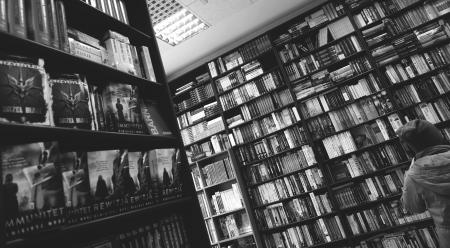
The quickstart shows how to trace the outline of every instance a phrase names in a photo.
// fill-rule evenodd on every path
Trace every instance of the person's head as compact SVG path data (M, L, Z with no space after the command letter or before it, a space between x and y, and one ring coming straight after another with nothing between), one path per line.
M397 130L396 132L399 137L402 144L407 150L409 149L412 153L416 154L430 147L446 144L446 141L439 129L435 127L432 123L424 120L412 120Z

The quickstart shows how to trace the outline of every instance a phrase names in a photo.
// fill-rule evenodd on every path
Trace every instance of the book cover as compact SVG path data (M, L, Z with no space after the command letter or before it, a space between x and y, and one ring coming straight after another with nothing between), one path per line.
M53 111L53 119L56 126L65 127L85 129L92 129L92 121L90 109L88 84L76 74L66 75L55 76L49 80L52 91L53 103L52 109Z
M178 165L179 154L179 150L171 148L173 149L158 149L149 151L150 161L150 165L156 173L151 174L154 187L158 189L157 193L159 198L162 198L162 200L166 200L172 197L177 197L181 192L181 184Z
M60 155L59 160L63 182L63 186L65 198L65 207L81 207L90 204L92 200L90 191L89 178L88 166L87 159L87 152L68 152Z
M152 135L171 135L172 133L168 127L167 123L161 114L161 109L158 103L154 101L147 99L142 99L140 103L142 116L149 133Z
M5 210L8 216L18 216L20 213L35 210L46 210L58 207L63 206L63 200L61 178L58 174L55 164L58 154L56 143L33 143L21 145L11 146L2 148L1 153L1 158L3 181L3 186L5 197Z
M108 151L102 151L88 152L87 157L89 178L91 194L97 200L103 200L107 199L111 197L114 191L112 179L114 172L114 164L119 162L120 156L120 152L117 150L112 150Z
M113 171L112 180L114 191L114 196L126 196L133 195L138 190L138 186L134 180L131 175L135 175L137 171L136 170L137 168L133 165L132 170L130 167L129 159L127 150L120 150L113 162Z
M40 59L31 59L22 57L10 56L5 56L0 59L0 121L21 123L51 125L53 124L52 117L49 109L51 105L51 94L44 68L44 61Z
M138 102L137 95L137 89L132 87L131 85L115 83L111 83L102 92L104 107L105 124L108 131L123 133L144 134L145 132Z

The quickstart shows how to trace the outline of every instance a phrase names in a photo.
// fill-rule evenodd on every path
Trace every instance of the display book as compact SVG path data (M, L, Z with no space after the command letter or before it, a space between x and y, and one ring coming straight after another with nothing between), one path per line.
M2 99L0 103L2 110L0 114L1 121L34 125L41 125L125 133L160 135L170 135L171 133L161 115L159 105L150 100L139 97L137 88L127 84L112 82L103 87L87 84L87 77L77 74L61 74L55 73L47 74L45 69L44 60L3 54L0 63L1 70L4 80L0 83L2 88Z
M187 248L191 247L187 235L183 216L176 214L172 214L172 215L160 217L145 225L129 230L124 231L114 236L98 240L82 246L78 246L77 248L120 248L124 247L135 248L155 248L159 247L170 248L178 248L180 247Z
M223 152L214 156L197 161L191 165L191 173L202 213L212 247L256 247L255 240L252 233L252 229L249 217L242 196L235 173L235 169L229 156L228 152Z
M2 19L0 22L0 30L7 32L19 37L29 39L37 42L75 55L88 60L111 66L117 69L151 81L156 82L153 66L148 47L144 46L137 46L132 45L127 37L114 31L108 31L102 39L98 39L75 29L67 26L65 3L60 0L52 0L34 1L20 0L16 1L2 0L0 3L3 7L0 11L0 15ZM115 0L102 0L101 2L110 2L114 4L108 6L114 8L120 8L120 13L127 13L123 1ZM42 26L37 24L42 22ZM96 1L88 1L92 3Z
M121 21L125 23L125 24L129 24L129 22L126 8L125 4L123 0L80 0L99 10L115 18L116 19Z
M6 212L6 236L9 240L44 231L57 226L63 226L86 222L150 206L156 203L180 197L182 193L178 159L179 153L177 149L159 149L132 152L125 149L102 151L59 151L58 142L44 142L2 147L1 152L2 164L3 185L5 196L4 208Z

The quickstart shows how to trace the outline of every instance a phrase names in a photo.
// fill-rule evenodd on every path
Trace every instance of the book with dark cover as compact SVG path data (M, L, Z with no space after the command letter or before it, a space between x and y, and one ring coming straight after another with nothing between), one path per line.
M104 108L104 112L106 128L109 131L123 133L144 134L145 130L142 119L139 104L137 97L137 89L125 84L111 83L104 89L102 93Z
M181 179L179 173L178 163L179 155L179 150L175 149L158 149L149 151L150 159L150 166L156 166L156 175L152 175L152 180L157 189L157 197L161 200L165 200L173 198L180 196L181 192Z
M147 99L141 99L141 105L140 103L142 116L149 133L152 135L171 135L172 133L168 127L160 111L161 110L157 102Z
M112 150L108 151L102 151L88 152L88 169L90 186L91 194L95 199L97 201L104 200L110 198L113 194L113 183L112 179L114 172L114 163L118 163L120 159L118 150Z
M58 33L59 49L60 49L64 51L69 52L69 47L67 25L66 19L65 8L64 3L61 1L56 1L55 4L56 4L55 9L56 7L56 19L58 24L57 27L58 28L57 33Z
M27 34L28 38L40 43L47 45L51 45L50 36L50 22L48 12L47 4L47 0L25 0L25 8L27 28Z
M33 124L53 125L52 117L50 112L51 100L51 94L44 67L44 61L41 59L31 59L22 57L8 56L2 56L0 59L0 121Z
M137 173L135 166L130 170L128 154L128 150L120 150L117 157L113 160L113 171L112 180L114 191L114 196L127 196L132 195L138 191L138 185L136 185L131 175L132 172L136 179Z
M92 199L90 190L88 169L87 158L87 152L68 152L60 155L59 159L59 163L61 168L61 172L63 180L63 185L65 197L65 207L80 207L85 206L91 203Z
M0 30L7 32L8 30L8 14L6 4L7 0L0 0Z
M88 86L86 82L81 79L77 74L68 74L54 77L50 79L50 83L52 91L53 101L53 118L56 126L65 127L87 129L92 129L92 122L89 98Z
M0 154L1 161L4 198L2 200L6 217L6 234L7 238L12 238L41 230L55 225L62 224L63 216L64 197L61 176L56 165L58 157L58 151L57 144L53 142L46 143L35 143L3 147Z
M148 152L128 152L129 164L129 169L131 178L132 178L138 192L141 193L146 193L150 192L151 186L151 173L152 173L149 159Z

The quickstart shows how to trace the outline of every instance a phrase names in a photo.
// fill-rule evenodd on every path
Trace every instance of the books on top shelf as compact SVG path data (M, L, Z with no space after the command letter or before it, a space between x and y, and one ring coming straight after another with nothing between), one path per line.
M199 160L213 155L219 153L223 152L232 147L227 134L217 134L211 136L210 139L204 142L200 142L195 144L193 144L186 148L186 154L188 158L189 163L195 162Z
M341 220L338 216L333 216L335 217L324 218L313 221L312 223L304 224L289 228L280 232L264 235L264 241L267 247L277 247L284 248L295 247L296 245L300 245L300 247L307 247L344 239L347 237L343 228Z
M209 71L212 78L216 77L220 74L222 74L239 66L268 51L271 49L271 46L268 35L265 35L247 43L233 52L225 56L217 58L217 59L209 62L208 65Z
M81 0L81 1L86 3L99 10L115 18L116 19L121 21L127 24L129 23L128 16L125 3L123 0Z
M417 222L426 219L430 219L431 217L428 211L423 213L417 214L412 214L408 213L401 207L402 205L399 200L397 200L387 203L382 203L374 207L368 208L370 209L359 210L350 214L347 214L346 218L347 218L353 234L358 235L365 233L372 232L384 229L388 227L396 226L411 223Z
M211 120L202 122L194 125L185 129L181 130L181 134L183 141L184 145L187 146L198 141L206 138L214 134L216 134L224 130L225 128L224 123L222 117L218 117Z
M113 215L148 206L157 202L181 196L181 182L178 167L175 158L175 149L162 149L139 152L129 152L125 150L98 151L94 152L60 152L56 142L47 142L8 146L4 147L0 153L3 167L2 172L5 192L4 208L8 214L8 218L6 222L6 235L8 239L19 238L57 226L68 225L92 220Z
M213 87L211 83L203 85L196 87L192 91L190 87L193 87L193 83L192 85L190 83L186 85L191 85L188 88L177 91L179 96L180 95L189 92L189 95L186 95L180 102L176 102L176 112L183 111L194 106L210 99L214 96ZM177 95L177 93L174 94Z

